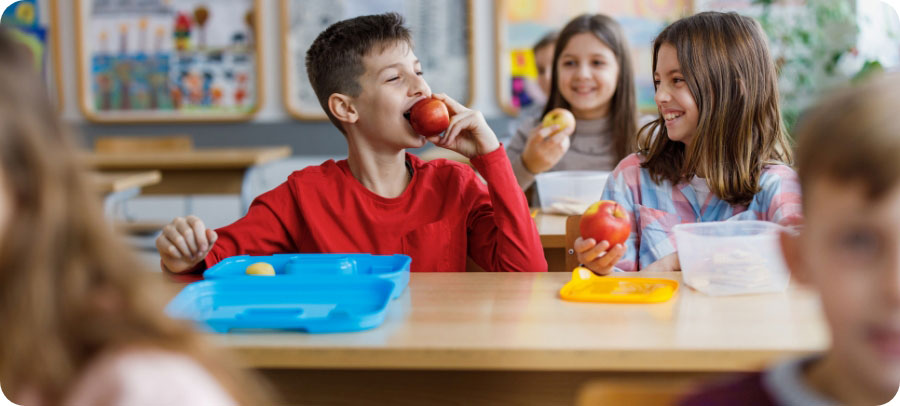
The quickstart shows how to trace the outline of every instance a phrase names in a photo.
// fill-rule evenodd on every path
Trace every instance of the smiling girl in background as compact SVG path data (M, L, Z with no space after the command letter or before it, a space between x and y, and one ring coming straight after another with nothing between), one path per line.
M796 173L788 166L793 158L781 118L775 68L762 30L753 19L733 13L705 12L677 21L662 31L654 41L653 68L659 118L642 128L638 143L639 152L624 159L610 176L602 198L616 201L632 215L632 232L625 244L612 247L605 241L577 239L574 246L579 261L598 274L608 274L616 267L624 271L670 271L680 269L672 229L676 224L737 219L770 221L785 224L797 223L801 218L800 189Z
M606 15L581 15L568 23L560 32L554 53L551 86L548 101L542 115L557 107L572 111L576 120L575 128L553 126L542 128L540 117L526 122L518 129L507 151L519 184L524 191L533 184L535 175L548 171L569 170L611 170L629 151L637 126L637 111L632 68L626 40L621 27L616 21Z

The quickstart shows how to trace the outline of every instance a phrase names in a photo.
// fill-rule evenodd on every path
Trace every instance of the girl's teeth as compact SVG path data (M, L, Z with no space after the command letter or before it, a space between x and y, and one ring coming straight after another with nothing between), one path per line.
M671 113L669 113L664 115L664 119L667 120L673 120L681 116L681 114Z

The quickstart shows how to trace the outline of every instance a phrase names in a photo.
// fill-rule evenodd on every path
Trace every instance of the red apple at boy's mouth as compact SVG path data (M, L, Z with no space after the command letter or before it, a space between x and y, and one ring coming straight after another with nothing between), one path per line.
M428 98L418 102L411 108L410 113L409 120L412 127L417 134L428 136L432 136L437 135L443 132L448 128L450 119L448 110L446 105L440 100L432 98Z
M580 234L583 239L593 238L598 244L602 241L607 241L611 247L625 242L630 234L631 228L631 219L629 213L616 202L608 200L601 200L591 205L583 214L580 223Z

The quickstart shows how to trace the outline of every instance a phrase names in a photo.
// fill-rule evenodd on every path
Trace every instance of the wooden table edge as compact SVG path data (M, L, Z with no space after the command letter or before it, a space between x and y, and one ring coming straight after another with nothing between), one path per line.
M125 171L95 172L101 177L106 177L110 178L119 177L128 177L124 179L117 179L103 186L110 186L100 188L101 192L107 194L114 193L133 188L141 188L159 183L162 179L161 171L157 170L144 170L140 171ZM96 182L100 179L95 179L92 181Z
M224 346L248 366L257 368L294 369L398 369L443 370L576 371L694 372L729 372L756 371L781 358L807 356L816 351L755 349L749 350L724 349L720 350L604 350L598 351L584 350L483 350L395 349L341 349L307 348L303 349L276 347L268 348L243 348L236 346Z
M86 153L83 158L83 162L89 167L99 171L116 171L149 168L163 170L198 169L243 169L253 166L260 165L291 156L293 149L289 146L281 146L277 147L247 148L243 151L239 148L215 149L200 149L187 153L178 152L169 154L162 154L156 153L143 155L139 154L126 154L129 159L125 160L115 154L100 155L92 153ZM161 155L174 156L188 155L194 154L205 157L208 161L168 161L159 159ZM234 152L247 156L231 157L216 157L215 153ZM214 159L209 159L210 155Z

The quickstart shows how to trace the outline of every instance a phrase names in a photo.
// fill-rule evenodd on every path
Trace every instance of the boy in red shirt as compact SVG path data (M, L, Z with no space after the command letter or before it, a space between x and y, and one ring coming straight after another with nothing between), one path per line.
M177 273L199 272L230 256L301 252L312 253L336 253L409 254L414 272L466 271L466 255L487 271L547 271L547 266L536 228L504 150L482 116L443 94L432 94L414 54L410 34L399 15L391 13L354 18L335 23L320 34L307 53L307 68L311 85L330 120L345 136L348 143L348 159L336 162L330 161L292 173L285 183L258 197L242 219L215 231L207 229L197 217L177 218L164 228L156 243L164 270ZM432 96L445 102L451 115L450 125L443 136L426 137L415 134L407 118L411 107L418 101ZM465 165L444 160L425 162L404 150L424 146L428 141L468 157L487 182L487 186Z

